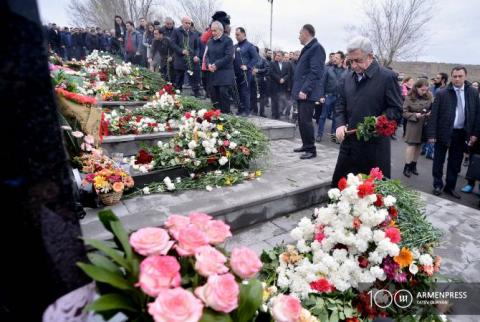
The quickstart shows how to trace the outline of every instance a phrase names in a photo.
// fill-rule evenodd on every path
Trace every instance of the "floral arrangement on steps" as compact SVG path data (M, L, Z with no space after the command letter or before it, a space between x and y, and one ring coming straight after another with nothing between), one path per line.
M441 321L438 314L433 307L422 307L413 305L405 309L393 305L381 307L372 303L388 303L388 298L382 297L372 302L372 294L388 291L392 298L401 290L407 290L413 294L417 292L430 289L436 279L435 275L440 269L441 258L433 255L433 246L439 241L439 233L426 220L422 213L417 194L400 187L398 182L384 179L380 170L374 168L369 175L355 175L351 174L339 181L338 188L331 189L328 194L330 202L327 206L316 209L312 219L303 218L290 234L296 243L289 245L282 245L262 254L263 267L261 278L269 287L269 297L285 294L298 298L306 309L321 321L367 321L378 316L387 316L397 319L407 319L415 316L414 320L427 321ZM417 226L414 231L411 226L414 222Z
M129 163L133 170L143 173L147 173L155 170L164 171L179 168L185 168L190 173L190 177L178 178L171 178L167 176L162 182L154 182L131 193L129 197L156 192L175 191L181 191L189 189L205 189L209 191L219 187L228 186L248 180L258 179L262 174L262 168L251 166L255 160L266 161L269 151L269 143L264 133L253 124L244 119L228 115L222 115L219 110L203 110L184 113L178 134L169 143L158 142L157 146L142 149L134 156L123 159L124 163Z
M186 112L181 121L178 134L169 142L158 142L157 146L140 150L136 157L129 160L133 167L144 165L145 170L152 170L163 169L180 166L185 167L193 171L197 171L210 166L240 169L248 168L252 160L263 158L267 156L269 149L268 139L256 126L244 119L234 116L221 114L219 110L203 110Z
M120 312L126 315L129 321L158 321L173 322L177 321L204 322L231 321L246 322L255 320L263 301L263 286L255 276L262 267L262 263L253 251L245 247L234 248L230 254L220 246L232 235L228 225L203 213L192 213L188 216L171 215L161 228L149 227L140 229L128 235L118 218L108 209L98 214L103 226L113 234L114 247L103 241L86 239L85 243L97 250L88 254L90 263L78 263L79 267L89 276L96 281L100 297L86 308L108 318Z
M98 96L105 100L112 100L129 101L138 100L147 101L166 84L159 73L155 73L145 68L133 66L129 63L125 63L116 59L108 53L100 52L95 50L82 61L78 61L66 62L66 65L75 69L56 65L51 66L51 74L55 87L63 88L75 93L88 96L92 99Z
M122 197L124 190L132 188L134 186L134 182L131 176L123 170L116 168L109 169L104 167L102 170L92 173L87 174L84 180L84 183L89 183L93 185L93 187L99 196L101 201L108 206L118 203Z
M197 111L203 109L210 110L211 106L195 98L183 97L177 94L172 85L167 84L157 93L153 100L138 108L132 109L126 109L122 107L104 113L103 128L105 128L105 135L116 135L139 134L162 132L171 132L178 129L179 122L184 114L188 111Z
M218 170L205 172L193 173L188 177L183 178L179 177L171 179L170 177L165 177L163 181L159 182L154 182L140 189L140 188L134 190L126 195L126 198L130 198L143 195L148 195L153 193L176 192L180 192L188 190L205 190L210 192L223 187L228 187L248 181L259 180L263 173L261 170L251 171L243 171L235 169L225 170L226 171Z

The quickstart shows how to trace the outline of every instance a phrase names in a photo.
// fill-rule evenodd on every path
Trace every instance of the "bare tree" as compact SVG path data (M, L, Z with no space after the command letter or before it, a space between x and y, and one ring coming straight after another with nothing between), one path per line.
M432 0L369 0L363 4L363 13L365 17L365 21L362 25L356 26L350 30L355 30L370 39L374 46L375 53L382 64L386 66L390 66L394 60L398 60L407 59L416 56L425 49L428 38L427 27L428 23L432 18L432 14L434 5Z
M211 18L221 5L221 0L178 0L169 6L170 11L176 12L177 18L181 18L183 16L189 16L192 20L196 29L201 32L205 30L209 25L211 21Z
M71 0L67 9L71 16L71 21L78 26L97 26L103 29L109 29L113 28L114 15L119 15L123 17L124 21L129 20L136 22L142 17L144 17L148 20L159 19L154 6L159 6L161 1L157 0L75 0Z

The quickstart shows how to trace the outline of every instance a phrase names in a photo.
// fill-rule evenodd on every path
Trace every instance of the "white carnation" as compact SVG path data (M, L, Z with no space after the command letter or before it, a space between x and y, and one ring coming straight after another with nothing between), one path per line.
M386 279L386 275L383 269L378 266L372 266L370 269L370 271L375 278L381 280L379 281L383 281Z
M218 161L221 166L226 165L224 164L228 163L228 158L224 156L223 156L218 160L220 161Z
M433 261L432 257L428 254L424 254L420 256L418 262L422 265L429 266L433 265Z
M394 205L396 202L396 198L390 195L386 196L383 200L384 204L386 207L390 207Z
M188 144L189 149L193 150L194 149L197 147L197 143L196 142L192 140L192 142L191 140Z
M411 264L410 264L409 268L409 272L414 275L416 275L418 273L419 269L417 265L413 263Z
M375 230L373 233L373 239L378 245L378 243L386 238L385 232L381 230Z
M331 200L338 200L340 198L341 194L340 190L336 188L335 188L328 190L328 195Z

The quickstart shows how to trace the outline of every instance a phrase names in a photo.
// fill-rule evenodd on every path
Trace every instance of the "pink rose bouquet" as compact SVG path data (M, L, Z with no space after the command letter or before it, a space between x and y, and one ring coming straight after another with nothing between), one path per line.
M89 309L105 316L121 312L127 316L129 320L176 321L216 321L221 318L230 321L254 321L262 305L263 293L263 286L255 277L262 267L262 263L255 252L245 247L234 248L231 255L219 246L232 236L229 225L204 213L194 212L187 216L172 215L167 219L162 227L150 227L142 228L128 235L118 219L110 210L99 212L100 221L114 235L115 249L97 240L86 240L87 244L94 247L99 253L89 254L90 264L78 263L84 272L96 281L99 286L107 284L109 287L99 287L100 297L90 305Z

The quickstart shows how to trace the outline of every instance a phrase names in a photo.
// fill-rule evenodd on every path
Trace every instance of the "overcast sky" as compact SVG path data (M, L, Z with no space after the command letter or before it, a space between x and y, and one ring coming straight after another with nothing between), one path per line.
M316 28L318 39L328 52L345 49L347 40L352 36L346 32L345 27L350 24L355 24L360 18L359 13L361 0L274 0L273 29L273 47L288 50L301 49L298 40L298 31L303 24L310 23ZM473 5L477 0L436 0L436 10L427 30L419 30L419 32L428 32L430 39L423 53L415 59L423 61L471 64L480 64L480 7ZM230 14L233 27L244 26L247 30L247 36L258 41L269 42L270 4L267 0L223 0L220 9ZM69 0L38 0L41 16L44 22L55 22L61 25L71 25L66 9Z

